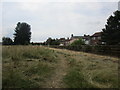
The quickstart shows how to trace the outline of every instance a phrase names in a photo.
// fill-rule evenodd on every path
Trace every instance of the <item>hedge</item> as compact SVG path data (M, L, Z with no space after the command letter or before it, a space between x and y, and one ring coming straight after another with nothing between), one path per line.
M116 45L112 46L113 45L81 45L79 46L50 46L50 47L63 49L67 49L77 51L81 51L85 52L98 54L107 55L120 57L120 46Z

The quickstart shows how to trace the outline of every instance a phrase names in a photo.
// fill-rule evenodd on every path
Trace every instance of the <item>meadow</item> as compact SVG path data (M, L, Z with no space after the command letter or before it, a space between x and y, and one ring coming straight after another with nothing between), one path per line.
M119 87L118 76L118 62L119 58L107 56L105 56L93 54L81 52L72 51L64 49L58 49L40 46L2 46L2 84L3 88L117 88Z

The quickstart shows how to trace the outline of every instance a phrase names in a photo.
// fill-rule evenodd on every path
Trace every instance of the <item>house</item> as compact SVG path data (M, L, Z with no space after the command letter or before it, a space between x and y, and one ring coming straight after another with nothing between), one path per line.
M75 41L80 39L80 38L84 41L86 45L89 45L90 43L90 35L78 36L73 36L73 35L72 33L70 40L69 38L65 39L66 38L61 38L59 39L60 43L60 46L67 46L74 42Z
M90 43L90 35L78 36L73 36L73 35L72 33L70 43L72 43L76 40L79 40L80 38L84 41L86 45L89 45Z
M73 34L71 35L70 44L77 40L79 40L81 38L82 40L83 36L73 36Z
M90 35L84 35L83 39L86 45L90 45Z
M80 38L84 41L86 45L95 45L102 44L101 39L101 32L97 32L95 33L91 36L89 35L79 36L75 36L72 34L71 33L71 38L70 39L68 38L69 39L62 38L58 39L60 40L60 46L65 46L69 45L75 41L80 39Z
M90 43L91 45L95 45L102 44L101 39L101 32L97 32L93 34L90 38Z
M66 38L61 38L59 39L60 43L60 46L67 46L74 42L75 41L80 39L80 38L86 43L84 44L88 44L86 45L90 44L90 35L78 36L73 36L73 35L72 33L70 40L69 38L65 39Z
M64 46L65 44L65 38L60 38L59 41L60 41L60 45L58 46Z

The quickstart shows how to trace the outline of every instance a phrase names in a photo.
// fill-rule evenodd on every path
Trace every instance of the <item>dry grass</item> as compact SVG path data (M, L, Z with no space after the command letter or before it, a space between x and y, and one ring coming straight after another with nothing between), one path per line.
M41 88L45 87L50 88L57 88L55 87L64 88L118 88L118 58L111 57L86 53L81 52L77 52L63 49L56 49L39 46L3 46L3 54L2 52L3 58L3 87L6 88L11 88L9 87L17 88L15 87L26 88L41 87Z
M69 63L70 65L68 74L65 79L66 84L68 84L68 87L72 87L75 88L75 86L79 88L79 87L83 88L88 87L88 88L92 87L103 88L118 88L118 62L119 58L112 57L99 55L86 53L81 52L77 52L68 50L54 49L55 50L59 52L61 52L67 56L70 63ZM83 82L87 82L83 84L85 85L80 86L78 82L78 85L77 85L74 83L72 83L74 79L77 83L78 79L78 78L71 79L71 78L76 76L76 77L78 76L70 72L74 72L74 71L82 73L79 75L83 75ZM71 75L69 74L71 73ZM67 81L66 79L67 77Z
M51 76L53 72L55 67L54 68L56 61L55 57L56 59L54 52L51 50L46 49L41 47L35 46L36 47L32 46L3 46L3 78L3 88L28 88L39 87L39 88L43 86L45 79L50 77L50 74Z

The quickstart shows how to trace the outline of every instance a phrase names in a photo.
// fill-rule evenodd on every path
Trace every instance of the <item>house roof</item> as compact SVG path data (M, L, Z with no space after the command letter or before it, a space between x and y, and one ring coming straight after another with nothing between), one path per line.
M90 37L96 37L101 36L101 32L97 32L95 33Z

